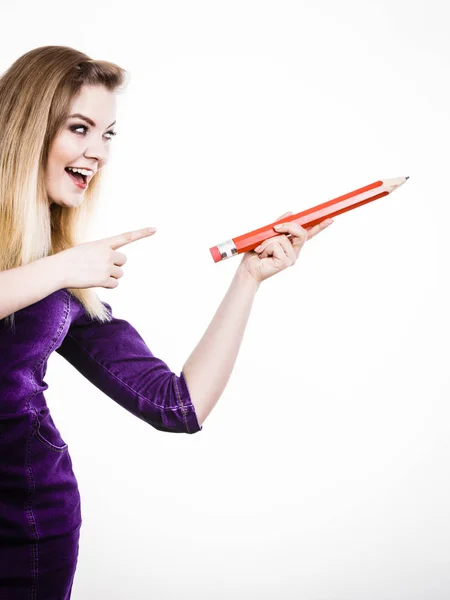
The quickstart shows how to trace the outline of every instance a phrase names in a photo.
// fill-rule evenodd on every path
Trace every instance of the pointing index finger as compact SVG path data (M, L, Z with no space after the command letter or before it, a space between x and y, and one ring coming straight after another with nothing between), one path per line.
M138 240L142 238L153 234L157 230L154 228L145 228L142 229L124 233L117 236L113 236L112 238L109 238L109 244L112 249L116 249L122 246Z

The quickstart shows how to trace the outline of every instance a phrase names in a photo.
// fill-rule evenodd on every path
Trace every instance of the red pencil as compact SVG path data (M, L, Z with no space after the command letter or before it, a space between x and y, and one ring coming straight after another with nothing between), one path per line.
M221 243L210 248L211 255L216 263L236 255L252 250L265 240L280 235L272 227L279 222L288 222L293 221L305 228L311 227L324 220L353 209L387 195L402 185L410 177L400 177L396 178L381 180L319 205L289 216L265 226Z

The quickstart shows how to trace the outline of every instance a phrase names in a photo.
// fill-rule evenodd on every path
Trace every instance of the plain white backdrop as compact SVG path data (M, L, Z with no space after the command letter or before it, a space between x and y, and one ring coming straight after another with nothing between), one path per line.
M298 212L379 179L410 175L410 180L392 195L337 217L331 227L306 244L295 266L261 283L232 376L218 404L197 435L170 435L156 430L128 414L55 353L49 359L46 397L55 421L69 447L82 498L83 524L73 600L158 599L447 600L450 596L450 422L448 244L448 188L450 123L448 3L443 0L202 1L98 2L83 4L2 0L0 10L2 30L0 72L30 49L49 44L75 47L93 58L114 61L130 73L129 89L119 97L116 131L103 199L90 239L97 239L148 226L158 227L157 234L123 248L128 260L117 290L97 289L100 297L112 305L114 314L131 322L154 352L177 374L205 331L230 284L241 257L214 264L208 248L268 223L287 211Z

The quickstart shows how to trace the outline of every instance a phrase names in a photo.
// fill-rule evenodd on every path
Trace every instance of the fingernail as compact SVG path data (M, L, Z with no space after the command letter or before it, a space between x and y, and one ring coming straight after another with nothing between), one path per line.
M149 228L146 230L150 233L154 232L158 229L154 228Z
M255 248L255 251L257 251L261 250L262 246L263 245L259 245L259 246Z
M279 225L275 225L274 228L275 229L279 230L283 228L285 226L282 224L277 224Z

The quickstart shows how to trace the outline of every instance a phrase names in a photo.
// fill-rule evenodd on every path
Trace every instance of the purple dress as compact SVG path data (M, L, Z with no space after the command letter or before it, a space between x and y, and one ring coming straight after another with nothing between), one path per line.
M183 374L175 375L162 360L154 356L138 332L127 321L114 317L109 323L100 323L89 318L80 302L65 289L60 289L39 301L16 312L14 328L0 319L0 600L69 600L77 563L79 536L81 522L80 497L68 449L52 419L44 394L48 387L44 380L49 355L55 350L98 388L130 412L159 430L176 433L194 433L201 430ZM111 306L104 303L112 316Z

